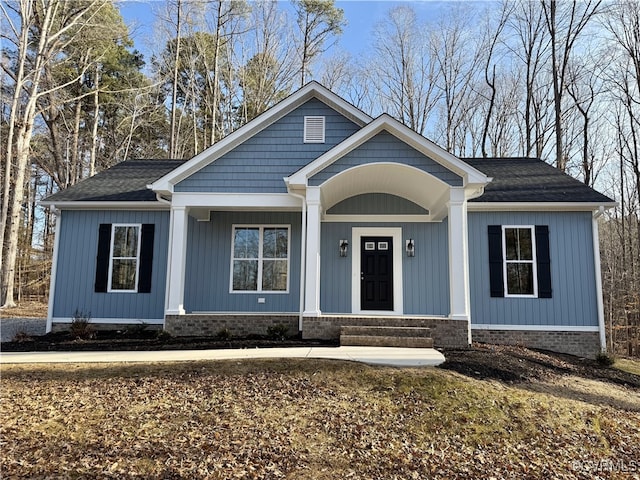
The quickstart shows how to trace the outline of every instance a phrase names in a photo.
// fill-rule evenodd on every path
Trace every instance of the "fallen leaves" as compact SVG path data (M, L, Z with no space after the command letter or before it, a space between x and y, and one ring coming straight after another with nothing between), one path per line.
M552 393L468 378L455 373L428 369L398 369L361 366L349 363L308 360L268 361L191 363L153 365L3 366L0 438L2 455L0 462L3 478L226 478L271 479L290 478L419 479L428 478L599 478L593 471L572 469L573 463L615 458L629 462L640 457L640 413L572 400ZM627 478L628 472L609 472L601 478Z

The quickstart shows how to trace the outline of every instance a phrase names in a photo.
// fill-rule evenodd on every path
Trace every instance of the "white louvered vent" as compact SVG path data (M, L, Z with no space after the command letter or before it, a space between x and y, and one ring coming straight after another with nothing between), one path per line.
M304 116L304 143L325 143L325 116Z

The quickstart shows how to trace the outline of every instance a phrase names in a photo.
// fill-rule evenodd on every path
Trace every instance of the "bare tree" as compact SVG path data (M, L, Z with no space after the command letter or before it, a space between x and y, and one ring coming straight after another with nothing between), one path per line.
M45 71L57 58L57 54L74 39L72 34L81 31L82 25L87 24L105 3L104 0L94 0L81 3L63 0L55 0L45 3L38 3L27 0L22 0L18 3L0 7L10 27L9 33L2 36L12 42L17 50L17 68L4 70L12 77L14 88L6 151L5 183L13 181L12 197L10 201L4 201L0 222L2 237L7 240L7 245L2 245L2 307L14 307L14 276L18 243L18 233L30 147L39 98L50 92L46 90L40 90ZM51 87L55 89L63 89L79 80L79 76L64 84ZM8 197L9 188L5 192L5 198ZM11 163L15 161L15 169ZM13 149L15 141L15 153Z
M345 24L343 10L335 6L334 0L293 0L297 16L297 24L300 30L301 37L300 42L300 56L301 60L300 71L300 87L306 83L310 65L317 56L326 50L325 42L333 35L340 35Z

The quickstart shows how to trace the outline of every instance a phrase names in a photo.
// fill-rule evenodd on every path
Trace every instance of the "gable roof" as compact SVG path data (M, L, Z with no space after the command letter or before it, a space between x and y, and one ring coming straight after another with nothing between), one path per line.
M147 185L183 164L184 160L147 160L128 160L117 164L110 168L82 181L75 185L51 195L40 203L45 205L56 204L64 202L137 202L156 201L156 194L147 188Z
M317 82L313 81L303 87L224 138L156 181L150 187L155 191L169 194L173 191L173 186L212 162L286 115L312 98L316 98L347 117L359 126L363 126L371 121L371 117L346 101Z
M473 202L498 202L507 203L511 202L534 203L589 203L614 206L615 201L541 160L534 158L463 158L462 160L488 176L493 177L493 181L485 187L484 194L470 201Z
M465 183L483 185L491 181L489 177L469 163L464 162L392 117L386 113L381 115L345 140L315 160L285 179L285 182L291 185L304 185L308 179L384 130L404 142L418 151L464 179Z

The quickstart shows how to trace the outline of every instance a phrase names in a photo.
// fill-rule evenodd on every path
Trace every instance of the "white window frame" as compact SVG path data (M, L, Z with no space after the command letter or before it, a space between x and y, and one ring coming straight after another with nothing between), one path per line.
M515 298L538 298L537 260L536 243L535 226L531 225L502 225L502 251L503 267L504 289L504 297ZM532 251L532 260L507 260L507 247L506 230L508 229L528 229L531 231ZM509 263L528 264L532 264L533 284L533 294L510 294L508 291L508 285L507 266Z
M291 225L265 224L233 224L231 230L230 274L229 287L229 293L234 294L288 294L290 289L291 247ZM235 232L236 228L253 228L259 230L258 261L257 290L233 290L233 283L234 270ZM286 260L287 264L287 282L285 290L262 290L262 284L263 264L265 260L263 256L264 229L287 229L287 255ZM283 261L285 258L275 259Z
M112 224L111 231L108 279L107 292L114 293L138 293L139 271L140 267L141 237L141 230L142 224L122 223ZM113 265L114 259L131 259L135 257L114 257L113 255L114 251L115 231L118 227L123 228L133 227L137 228L137 239L136 266L135 282L134 289L112 289L112 281Z
M304 128L303 139L304 143L325 143L326 121L324 116L304 116ZM308 136L309 131L308 130L308 121L321 121L321 128L322 130L321 135L321 139L309 139Z

